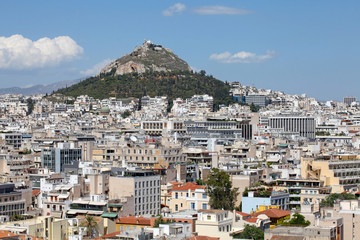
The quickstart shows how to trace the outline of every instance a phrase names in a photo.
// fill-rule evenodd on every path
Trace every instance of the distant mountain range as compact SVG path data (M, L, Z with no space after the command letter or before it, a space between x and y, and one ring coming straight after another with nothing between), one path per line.
M40 94L50 94L54 91L56 91L62 88L65 88L73 85L78 83L83 79L78 79L76 80L71 80L61 81L46 85L35 85L30 87L24 88L17 87L5 88L0 88L0 95L7 94L21 94L26 96Z

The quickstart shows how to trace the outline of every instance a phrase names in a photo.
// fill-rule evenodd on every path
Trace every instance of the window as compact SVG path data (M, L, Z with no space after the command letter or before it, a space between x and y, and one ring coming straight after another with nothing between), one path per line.
M175 193L175 199L178 199L178 193Z
M207 220L211 220L211 215L207 215Z
M191 204L191 209L195 209L195 203L193 201Z
M176 203L175 207L175 211L178 211L178 205Z
M202 198L205 199L207 198L207 194L202 194Z
M202 204L202 209L206 210L207 208L207 204L205 203Z

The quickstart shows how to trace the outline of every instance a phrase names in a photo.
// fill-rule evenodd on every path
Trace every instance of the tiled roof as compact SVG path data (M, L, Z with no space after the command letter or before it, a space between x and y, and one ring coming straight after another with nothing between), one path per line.
M13 233L12 232L4 230L0 230L0 239L8 237L13 237L17 235Z
M115 237L121 233L121 231L117 231L117 232L110 233L102 236L100 237L94 238L94 240L98 240L103 239L111 238Z
M126 217L121 217L115 220L117 221L114 221L118 224L126 224L139 225L143 225L150 226L150 219L139 216L130 216Z
M256 217L262 214L264 214L270 218L281 218L289 215L293 212L289 211L280 209L269 209L264 211L263 211L252 214L252 215Z
M221 239L216 237L202 236L195 236L193 237L185 239L188 240L218 240Z
M195 183L185 183L187 184L177 187L175 187L171 190L174 191L187 191L189 190L193 191L197 189L204 189L207 187L200 185L199 185Z
M36 189L35 189L33 190L32 191L32 196L36 196L40 194L40 190Z
M0 230L0 239L19 239L26 240L30 237L34 240L41 240L44 238L35 237L30 235L20 234L15 234L9 231L4 230Z
M250 223L256 223L258 220L258 218L254 217L249 218L244 220Z
M251 215L243 212L237 211L236 212L236 213L242 216L249 216Z

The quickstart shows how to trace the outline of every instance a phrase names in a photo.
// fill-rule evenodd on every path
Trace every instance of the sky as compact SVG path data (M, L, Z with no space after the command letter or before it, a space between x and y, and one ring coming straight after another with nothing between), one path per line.
M173 50L175 54L186 61L195 70L203 70L217 78L224 81L238 81L242 84L259 88L270 89L291 94L304 94L322 100L341 100L345 96L355 96L359 99L360 79L360 1L308 0L289 1L249 0L215 1L207 0L173 1L169 0L143 1L98 0L56 1L0 0L0 88L9 87L26 87L38 84L47 84L59 81L80 79L96 74L101 67L113 60L133 51L136 46L140 46L145 39Z

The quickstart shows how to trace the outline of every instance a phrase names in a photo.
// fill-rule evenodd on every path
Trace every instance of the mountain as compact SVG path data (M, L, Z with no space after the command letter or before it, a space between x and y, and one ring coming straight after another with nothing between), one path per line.
M185 71L191 71L190 66L184 61L178 57L169 49L165 48L160 45L156 45L149 41L145 41L142 46L136 47L133 52L122 57L110 63L102 69L101 69L100 73L104 73L104 74L113 72L116 75L121 75L129 73L144 73L148 71L158 72Z
M35 85L30 87L22 88L18 87L4 88L0 88L0 95L7 94L21 94L25 96L40 94L50 94L54 91L56 91L60 89L80 82L82 80L69 80L65 81L61 81L46 85Z
M154 44L148 41L140 47L135 48L134 52L114 61L101 70L99 74L89 78L69 87L61 89L55 92L68 96L88 95L100 99L112 97L123 98L133 97L138 98L148 95L151 97L158 96L167 96L170 101L179 98L189 98L195 95L208 94L214 97L214 101L215 107L221 104L227 104L233 101L229 94L230 86L222 81L206 75L204 70L197 73L193 72L187 63L183 60L179 58L170 50Z

